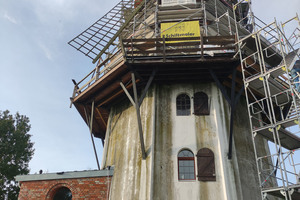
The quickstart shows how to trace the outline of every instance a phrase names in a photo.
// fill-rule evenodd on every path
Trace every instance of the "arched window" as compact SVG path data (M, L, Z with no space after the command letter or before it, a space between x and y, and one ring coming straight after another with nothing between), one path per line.
M181 94L177 96L176 101L176 114L179 116L186 116L190 115L190 106L191 108L190 97L186 94Z
M61 187L57 189L53 197L53 200L72 200L72 194L69 188L65 187Z
M195 169L194 154L189 150L185 150L187 149L180 151L178 154L178 179L181 180L195 180Z
M198 180L201 181L216 181L215 168L214 154L210 149L206 148L203 148L199 150L197 154L197 160L198 176Z
M206 94L202 92L198 92L194 94L194 114L199 116L204 115L209 115L210 113L209 107L208 98L207 94Z

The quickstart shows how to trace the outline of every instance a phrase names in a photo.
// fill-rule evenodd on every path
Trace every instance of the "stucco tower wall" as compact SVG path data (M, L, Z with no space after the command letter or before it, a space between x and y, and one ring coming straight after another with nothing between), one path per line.
M152 87L148 92L140 108L141 112L141 117L143 129L145 146L147 156L146 160L142 160L141 150L139 137L137 120L135 108L131 105L129 101L125 101L121 104L112 107L110 115L110 130L107 130L110 134L108 141L106 141L107 148L106 157L104 157L105 161L105 167L110 166L115 166L114 171L113 182L111 188L111 195L110 199L114 199L118 200L123 199L150 199L152 158L151 153L152 149L153 118L153 106L154 100L153 95L153 91Z
M154 173L154 199L203 199L207 200L212 199L237 199L237 193L233 167L227 160L228 139L227 138L226 118L228 115L225 111L226 103L224 104L222 95L214 84L175 84L177 85L162 86L157 89L157 98L160 104L157 104L157 117L155 153L154 166L155 166ZM215 153L215 160L217 181L213 182L199 182L198 180L190 181L178 181L177 155L180 150L185 148L189 149L196 155L198 150L202 148L209 148ZM210 115L206 116L196 116L192 114L188 116L176 116L176 99L177 95L184 93L192 97L197 92L204 92L208 95L210 103ZM193 111L193 101L191 101L191 111ZM158 111L164 110L163 113Z
M230 108L222 94L213 82L205 84L181 84L157 85L150 89L140 109L146 150L148 155L146 160L142 161L135 108L131 106L129 101L125 101L121 104L114 106L111 110L110 119L110 136L106 143L107 147L106 158L106 166L115 165L114 175L112 182L110 199L168 199L172 200L187 199L194 199L213 200L217 199L232 200L239 199L251 200L260 199L256 166L246 104L242 97L237 107L234 124L233 159L228 161L227 155L228 151ZM216 181L204 182L196 180L186 181L178 181L177 153L183 149L189 149L196 155L200 148L209 148L214 152L215 160ZM193 95L197 92L204 92L209 96L210 110L210 116L194 116L193 111ZM176 116L176 96L183 93L188 94L191 98L191 116ZM259 151L268 151L266 140L261 139L259 143ZM197 163L195 158L196 168Z

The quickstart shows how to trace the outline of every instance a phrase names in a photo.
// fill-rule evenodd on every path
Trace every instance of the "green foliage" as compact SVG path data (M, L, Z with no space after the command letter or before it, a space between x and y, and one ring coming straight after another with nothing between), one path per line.
M32 157L34 153L33 144L30 140L31 135L28 133L30 129L29 118L23 115L17 113L13 116L7 110L3 112L0 110L0 199L7 199L12 200L17 199L19 188L16 183L14 179L15 175L28 174L29 170L28 164Z

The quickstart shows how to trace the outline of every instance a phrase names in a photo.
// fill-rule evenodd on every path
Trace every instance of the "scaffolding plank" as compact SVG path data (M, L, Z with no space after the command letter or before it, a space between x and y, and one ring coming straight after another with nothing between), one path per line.
M281 193L280 191L285 189L281 187L279 187L274 190L275 189L267 189L263 190L263 192L268 194L269 195L270 195L281 198L281 199L285 199L285 198ZM299 188L300 190L300 184L298 184L290 186L290 188L294 189L294 192L291 194L292 198L293 199L298 200L296 199L300 199L300 193Z
M300 54L300 48L296 50L291 52L285 57L287 67L289 70L293 70L292 69L294 66L296 61L299 60Z
M289 150L294 150L300 148L300 138L288 131L282 128L278 131L281 144L281 146ZM258 133L270 141L274 142L273 133L267 128L264 129L256 132Z

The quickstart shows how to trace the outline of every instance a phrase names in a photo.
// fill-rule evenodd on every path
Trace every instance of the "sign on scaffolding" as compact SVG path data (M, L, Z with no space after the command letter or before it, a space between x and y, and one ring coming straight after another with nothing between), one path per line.
M161 37L170 38L192 37L200 37L200 28L199 21L187 21L183 22L179 22L163 23L161 25Z
M189 4L195 4L196 2L196 0L162 0L162 6L172 6L176 5Z

